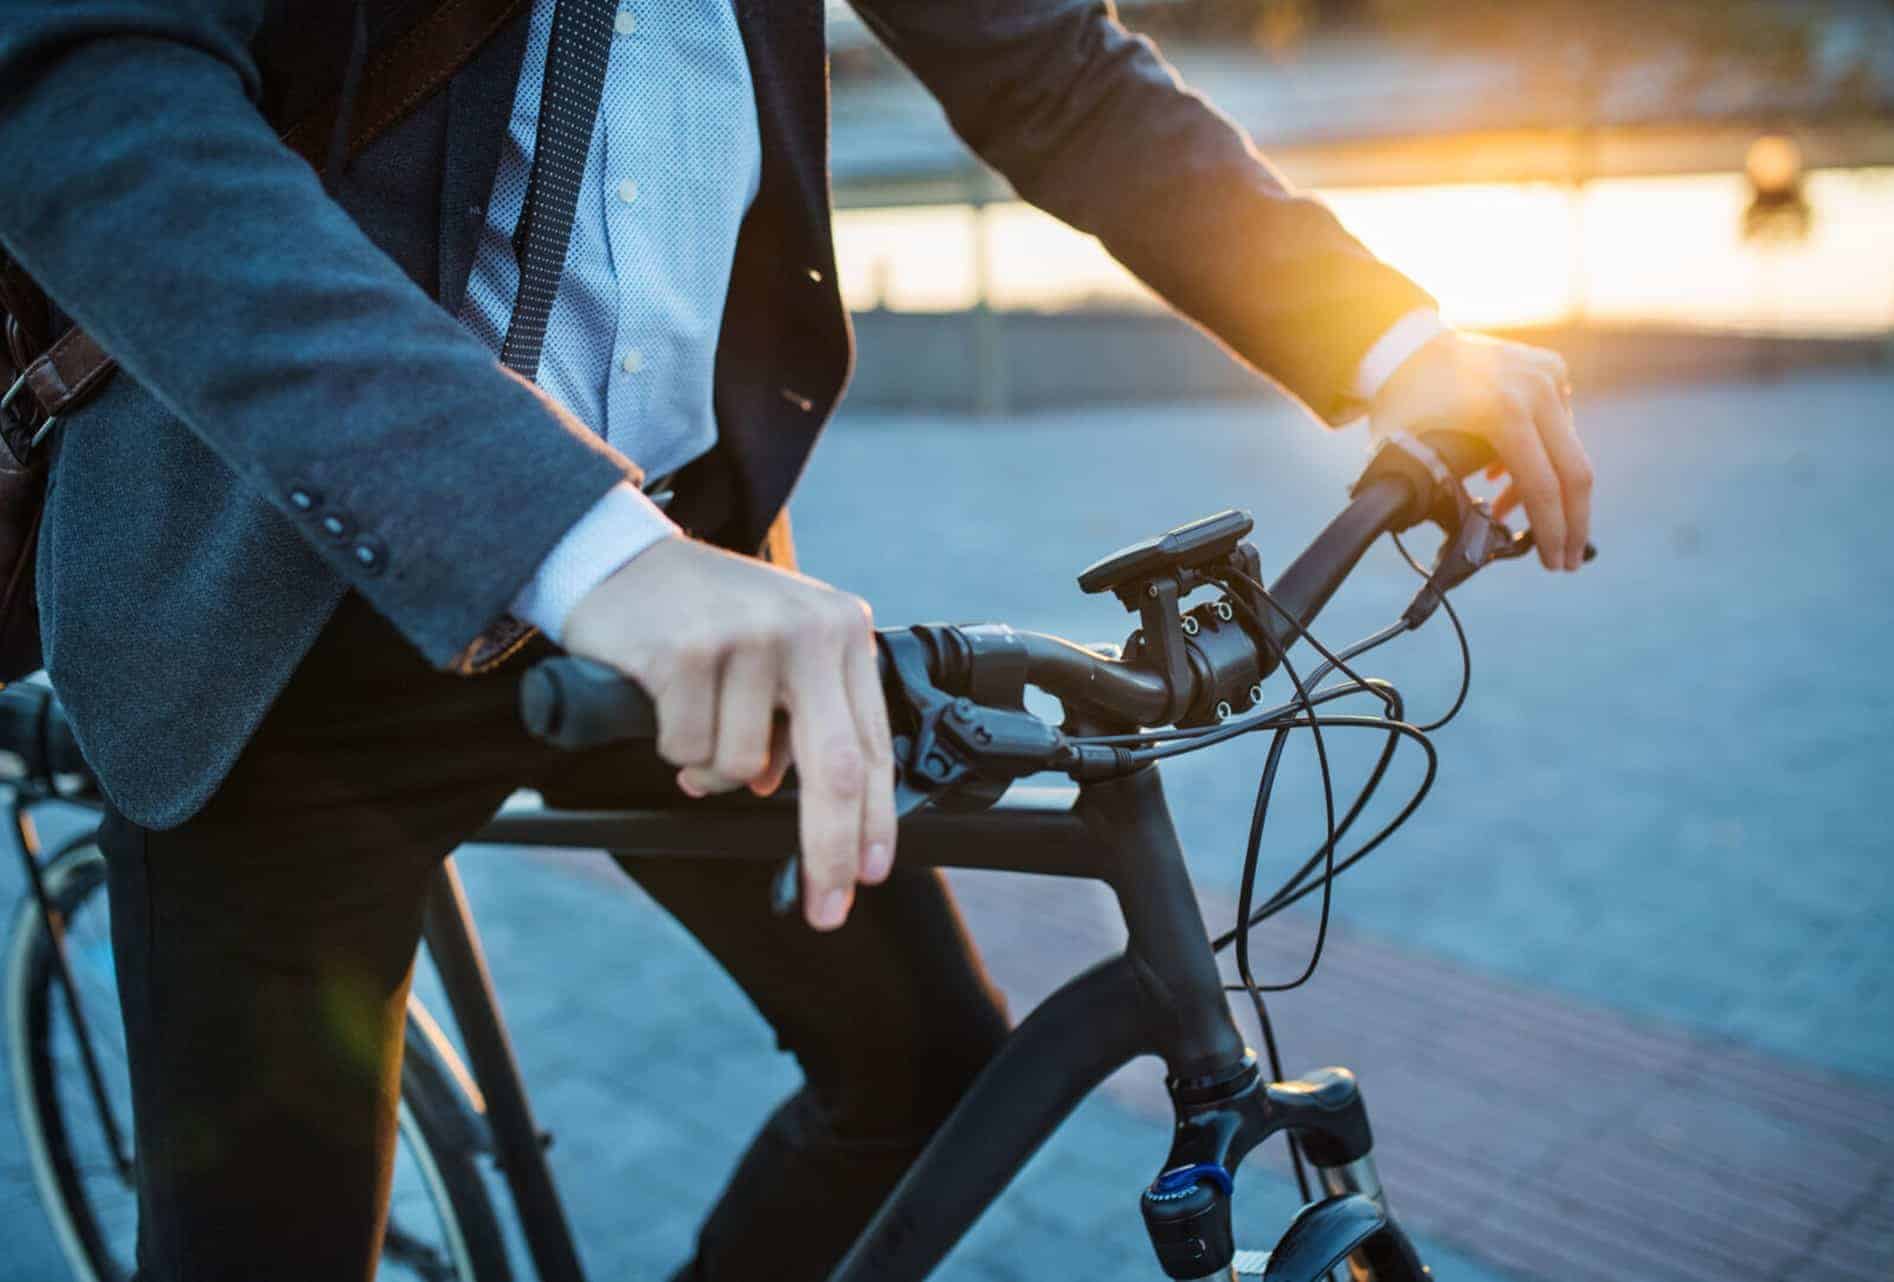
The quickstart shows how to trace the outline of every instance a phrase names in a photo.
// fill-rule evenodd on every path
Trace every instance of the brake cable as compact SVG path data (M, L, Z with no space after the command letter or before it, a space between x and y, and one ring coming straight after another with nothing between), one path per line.
M1336 653L1260 582L1255 549L1238 542L1251 525L1247 513L1224 513L1123 550L1080 575L1080 586L1089 592L1111 590L1147 624L1140 635L1150 660L1173 683L1184 676L1183 638L1174 628L1178 598L1195 586L1223 586L1222 619L1237 618L1252 642L1289 676L1296 698L1276 707L1232 717L1228 703L1216 703L1217 722L1109 735L1030 735L1011 722L1037 721L1021 710L995 722L965 699L954 701L957 715L981 746L964 745L981 757L1007 742L1016 767L1043 752L1101 750L1104 770L1128 769L1220 744L1239 735L1269 731L1273 737L1257 786L1239 886L1236 923L1211 943L1219 954L1234 942L1239 983L1224 988L1245 993L1252 1003L1273 1078L1283 1079L1282 1063L1264 994L1296 989L1313 978L1323 957L1331 920L1334 880L1385 843L1422 805L1438 776L1439 756L1428 735L1452 722L1465 706L1471 683L1470 643L1447 593L1492 561L1521 556L1533 545L1530 531L1515 535L1438 466L1427 470L1439 485L1429 506L1447 533L1431 571L1422 567L1391 529L1398 552L1424 583L1397 621ZM1262 841L1281 761L1292 732L1305 728L1313 740L1323 795L1324 841L1260 906L1255 902ZM1351 661L1422 625L1444 605L1462 658L1458 691L1444 715L1422 726L1405 721L1405 701L1393 683L1358 673ZM1249 946L1253 928L1319 890L1321 894L1315 941L1301 973L1284 983L1261 984L1255 978ZM1381 790L1402 740L1418 743L1426 759L1422 778L1394 815L1352 852L1338 859L1338 846ZM1323 729L1373 729L1387 736L1363 784L1338 820L1332 767ZM1379 716L1324 714L1321 706L1356 695L1372 695L1383 705ZM1286 654L1300 639L1321 658L1306 681ZM1311 1193L1298 1144L1288 1136L1291 1165L1305 1201ZM1286 637L1262 622L1263 607L1287 624ZM934 707L920 730L936 724L958 738ZM1320 684L1333 671L1347 679L1334 686ZM1260 685L1252 687L1251 703L1259 702Z

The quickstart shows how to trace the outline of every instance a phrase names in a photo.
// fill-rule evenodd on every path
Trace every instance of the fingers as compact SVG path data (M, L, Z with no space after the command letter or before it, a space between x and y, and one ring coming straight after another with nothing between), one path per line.
M890 733L876 650L871 635L851 647L846 658L845 675L850 701L865 756L866 786L863 797L862 828L863 853L861 879L865 884L880 884L893 868L896 828L892 782L893 763Z
M772 796L781 786L792 760L792 755L787 717L778 712L773 719L769 760L762 774L749 782L750 791L760 797Z
M1550 350L1519 344L1514 348L1528 357L1530 362L1549 377L1558 391L1565 396L1570 394L1571 384L1568 364L1562 356Z
M715 745L707 767L690 766L679 773L680 788L694 796L730 791L762 778L771 762L772 721L778 684L776 654L767 648L749 648L736 651L725 663L716 702Z
M1513 486L1526 510L1542 564L1550 571L1563 565L1566 530L1561 486L1535 422L1532 404L1519 403L1495 439L1495 446L1513 478Z
M839 926L848 914L861 861L864 808L869 787L866 753L845 686L844 664L853 633L866 629L865 616L838 593L833 604L825 600L819 638L796 647L789 656L788 689L791 746L799 774L799 819L805 911L810 925L825 930ZM852 622L842 616L850 611L855 616Z
M651 684L656 696L659 733L656 747L661 757L675 766L690 768L708 766L714 748L716 659L711 653L686 645L678 648L662 681Z
M1583 562L1583 549L1589 536L1593 482L1592 466L1576 431L1569 402L1558 388L1548 386L1534 404L1534 423L1556 475L1560 489L1564 539L1561 545L1548 548L1549 531L1536 538L1544 560L1550 552L1565 570L1578 570ZM1549 568L1555 563L1547 559Z
M1593 472L1574 425L1571 405L1572 389L1568 365L1557 353L1521 344L1504 344L1491 376L1501 412L1491 438L1502 466L1512 479L1493 503L1493 512L1502 518L1523 504L1530 520L1542 564L1550 570L1579 568L1589 533Z
M639 682L657 702L659 755L679 769L679 786L695 794L747 785L762 796L777 790L792 759L800 771L799 821L806 915L815 927L831 930L845 920L858 877L885 878L894 853L893 781L887 723L875 667L871 621L862 601L792 573L681 538L660 541L622 566L582 599L569 620L564 640L570 653L605 664Z

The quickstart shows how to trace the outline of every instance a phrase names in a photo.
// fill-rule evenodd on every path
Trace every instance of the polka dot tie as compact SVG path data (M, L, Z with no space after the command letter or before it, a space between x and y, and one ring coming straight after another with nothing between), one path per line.
M520 270L520 284L501 349L501 363L529 380L536 379L553 301L564 269L581 180L599 107L610 53L616 0L556 0L537 124L533 157L523 209L512 241ZM508 614L483 633L459 662L463 672L480 672L512 652L533 629Z
M501 351L502 364L529 379L536 377L551 308L564 269L578 195L610 55L616 0L556 0L527 194L513 243L520 269L520 285Z

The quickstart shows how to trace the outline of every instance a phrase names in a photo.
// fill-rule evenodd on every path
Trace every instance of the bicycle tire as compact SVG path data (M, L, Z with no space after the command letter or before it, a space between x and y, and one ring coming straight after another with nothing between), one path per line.
M5 954L4 1003L10 1071L18 1120L39 1196L72 1275L81 1282L126 1282L131 1270L133 1248L124 1199L130 1199L130 1221L135 1224L135 1194L113 1173L120 1190L111 1207L102 1207L80 1150L106 1147L76 1063L64 1064L56 1040L72 1041L71 1027L55 975L51 942L30 896L15 915ZM512 1282L505 1245L467 1128L461 1090L411 1016L398 1122L397 1189L415 1180L434 1211L441 1246L435 1251L394 1219L382 1259L428 1282ZM90 833L67 842L42 868L48 901L70 928L77 921L94 948L104 919L105 861ZM85 1002L95 1044L122 1036L116 1004ZM121 1063L100 1065L123 1103L130 1093ZM75 969L101 964L95 957L73 957ZM90 1129L94 1143L81 1143L80 1128ZM124 1106L117 1120L130 1127L129 1107Z

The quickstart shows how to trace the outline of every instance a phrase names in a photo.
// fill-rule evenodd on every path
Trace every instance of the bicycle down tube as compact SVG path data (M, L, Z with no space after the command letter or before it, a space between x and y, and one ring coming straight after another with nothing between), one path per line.
M980 812L923 811L903 820L899 859L907 866L968 868L1096 879L1112 887L1128 927L1125 952L1074 977L1025 1017L936 1134L833 1275L830 1282L914 1282L927 1277L1075 1106L1123 1064L1145 1053L1163 1058L1179 1122L1164 1173L1191 1172L1181 1196L1145 1196L1146 1222L1166 1271L1179 1278L1229 1275L1187 1271L1194 1255L1217 1256L1217 1238L1229 1239L1230 1175L1250 1149L1278 1129L1297 1129L1329 1187L1358 1187L1374 1178L1366 1122L1352 1078L1343 1074L1291 1084L1264 1084L1233 1021L1156 769L1150 767L1123 779L1086 785L1070 809L1000 807ZM761 858L795 843L794 801L776 798L666 812L504 810L476 840L503 844L601 847L626 855ZM1203 1168L1222 1172L1222 1181L1197 1182Z

